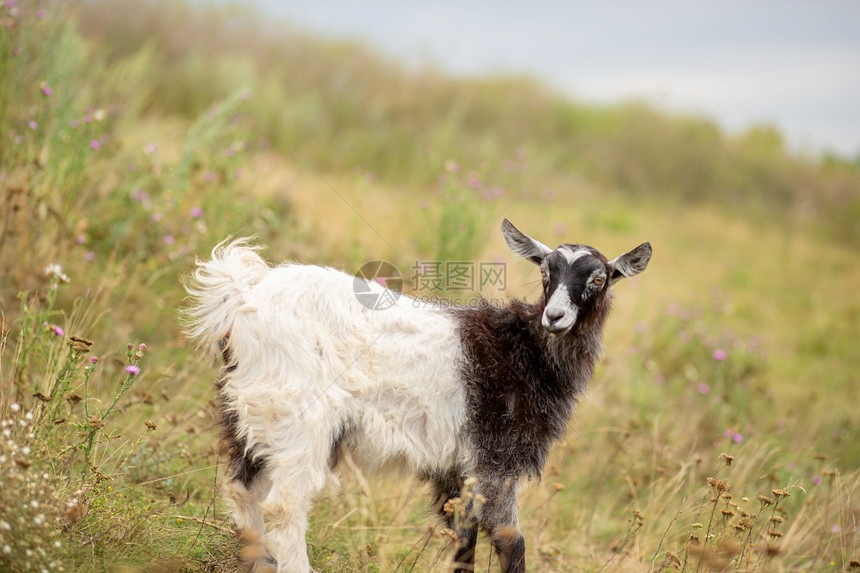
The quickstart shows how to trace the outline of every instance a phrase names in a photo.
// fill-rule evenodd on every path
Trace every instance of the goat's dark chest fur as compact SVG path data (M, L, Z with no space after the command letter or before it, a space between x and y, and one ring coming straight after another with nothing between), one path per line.
M601 333L608 306L596 309L585 331L558 337L549 335L539 324L544 305L513 301L508 308L502 309L488 305L455 311L464 357L461 367L466 386L467 406L469 413L466 435L476 448L478 465L500 477L511 478L539 476L552 443L563 436L577 398L584 390L593 373L595 364L602 351Z

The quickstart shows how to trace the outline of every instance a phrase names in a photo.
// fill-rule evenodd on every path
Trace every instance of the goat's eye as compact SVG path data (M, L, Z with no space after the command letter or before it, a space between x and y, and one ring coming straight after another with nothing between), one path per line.
M598 286L602 286L604 284L605 280L603 277L596 277L593 279L593 283Z

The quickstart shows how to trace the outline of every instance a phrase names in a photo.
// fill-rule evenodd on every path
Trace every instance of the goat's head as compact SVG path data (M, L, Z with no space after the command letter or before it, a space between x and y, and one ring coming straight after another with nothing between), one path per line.
M563 244L554 250L520 231L506 219L502 222L502 233L509 247L517 253L540 267L543 285L545 305L541 320L542 326L551 334L560 335L570 332L578 321L587 321L603 304L611 285L626 277L632 277L644 271L650 261L652 250L649 243L645 243L610 261L592 246L574 244Z

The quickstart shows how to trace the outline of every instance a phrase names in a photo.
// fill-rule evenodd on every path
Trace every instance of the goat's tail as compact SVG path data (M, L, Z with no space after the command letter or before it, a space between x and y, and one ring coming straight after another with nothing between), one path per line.
M198 260L196 270L183 283L192 303L181 310L181 319L187 336L197 348L214 357L221 353L235 321L239 314L249 309L249 290L267 275L271 268L258 253L259 248L250 244L250 238L232 240L228 238L213 249L211 259L207 261Z

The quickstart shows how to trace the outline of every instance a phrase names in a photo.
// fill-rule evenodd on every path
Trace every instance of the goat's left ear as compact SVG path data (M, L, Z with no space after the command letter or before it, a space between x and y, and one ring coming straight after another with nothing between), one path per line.
M613 284L624 278L630 278L644 271L649 263L652 253L652 249L650 243L645 242L634 249L616 258L609 262L610 271L609 284Z
M504 219L501 226L503 236L508 246L517 253L535 264L540 265L544 258L553 251L550 248L538 241L526 235L520 231L508 220Z

